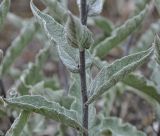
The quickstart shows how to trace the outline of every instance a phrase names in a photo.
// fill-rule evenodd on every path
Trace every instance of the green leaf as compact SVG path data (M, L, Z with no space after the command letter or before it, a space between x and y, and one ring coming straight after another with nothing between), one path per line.
M58 104L54 102L47 101L44 97L40 96L34 96L24 95L26 96L21 96L16 98L6 99L5 98L5 102L11 106L16 108L16 107L24 110L31 111L41 114L49 118L51 118L57 121L79 130L84 130L79 122L77 118L77 114L76 112L72 110L68 110L63 107L62 107Z
M141 91L139 92L150 97L156 101L160 104L160 100L159 97L160 99L160 94L158 94L157 90L154 84L150 82L141 75L135 74L129 74L123 81L123 83L127 84L125 85L129 85L129 86L134 88L138 90L136 91Z
M11 127L7 132L5 136L20 136L22 131L23 131L23 129L25 125L26 124L30 114L30 112L26 111L22 111L20 114L15 120Z
M93 43L92 34L86 26L82 25L79 19L75 16L71 14L70 15L66 24L65 28L67 40L69 45L71 45L73 47L78 48L82 48L80 47L86 48L88 49Z
M107 66L104 66L100 72L99 72L95 78L91 83L88 90L89 92L89 99L87 103L88 104L93 102L94 101L105 92L119 81L125 78L127 75L128 74L133 71L139 66L140 66L148 60L153 51L153 48L149 48L151 49L134 54L124 57L118 60L117 60L111 64Z
M156 35L154 40L155 52L155 58L158 64L160 65L160 37L157 35Z
M105 117L110 115L111 111L113 107L114 102L117 94L118 90L115 86L112 90L111 88L104 97L105 102L104 100L104 106L103 111L105 112L103 112Z
M114 26L112 22L108 19L104 17L100 16L97 16L95 17L88 18L88 20L87 24L90 26L97 27L101 29L104 34L103 34L97 38L96 39L93 45L91 46L90 50L92 53L97 44L104 40L105 38L110 36L114 28Z
M101 16L96 16L98 17L94 17L93 19L95 23L95 25L102 29L103 32L104 30L105 35L109 36L113 30L113 25L111 21L106 18Z
M82 28L83 32L81 38L81 42L80 40L81 45L79 45L83 48L88 49L92 46L94 42L91 31L85 26L83 26L83 30Z
M33 85L41 80L42 75L40 71L45 61L48 57L49 53L48 55L49 48L50 50L50 45L47 46L46 45L43 49L42 48L36 56L35 63L32 63L28 64L28 68L24 70L19 79L13 87L14 90L18 90L21 95L28 94L28 89Z
M50 40L53 42L54 41L56 42L59 55L63 63L70 71L74 72L78 72L79 70L78 66L79 62L79 50L74 48L70 46L67 42L65 31L63 26L57 22L50 16L46 14L43 13L37 9L31 1L31 8L34 15L43 27ZM92 62L92 60L91 56L89 52L86 52L86 68L90 66Z
M0 106L0 118L4 118L6 115L7 117L7 113L5 108Z
M8 49L6 53L6 54L3 59L2 64L0 67L0 73L2 77L7 71L8 71L12 64L15 60L22 52L22 51L30 42L33 38L33 37L38 29L38 28L37 24L32 22L28 22L22 29L20 33L12 43Z
M42 135L46 129L47 128L47 124L45 116L38 114L33 114L28 121L27 126L25 128L24 132L26 129L27 133L26 135L28 136L32 136L33 134L28 135L30 134L28 133L34 133L35 134L36 132L36 135ZM27 130L27 127L28 127L29 130ZM29 132L30 131L32 132Z
M108 62L106 61L102 61L100 58L96 57L95 57L93 61L93 63L98 69L102 69L103 67L108 65Z
M130 136L128 135L135 136L146 136L146 134L142 132L137 130L135 127L128 123L123 123L121 119L113 117L109 117L104 119L100 128L100 132L103 134L108 133L106 132L111 131L112 133L112 135L117 136Z
M135 31L135 30L142 22L144 18L147 13L148 9L148 7L147 7L137 15L132 18L128 20L121 26L114 30L111 36L98 44L95 49L95 54L101 58L105 57L105 56L109 51L120 43L128 37L129 35L130 34Z
M156 88L157 88L158 93L160 94L160 83L159 85L160 81L160 75L159 70L160 72L160 66L155 60L154 58L154 60L152 59L148 64L148 66L151 71L151 75L149 79L154 83Z
M91 104L90 106L89 104L89 117L88 122L89 120L88 125L89 130L93 129L97 124L96 123L96 109L94 105L95 104Z
M82 122L82 100L80 86L80 79L78 75L72 74L72 83L69 90L69 95L75 98L74 102L72 103L71 108L72 109L76 111L77 111L79 121Z
M48 81L42 81L36 84L30 89L30 93L33 95L40 95L44 97L49 101L53 101L60 104L62 106L66 108L66 109L70 109L72 102L73 104L74 98L70 96L64 96L63 93L65 91L61 90L53 90L53 89L46 86L47 82ZM55 84L54 82L51 83Z
M0 5L0 27L1 29L3 25L5 20L10 7L10 0L3 0Z
M70 15L67 21L65 28L67 40L69 45L73 46L71 47L79 48L80 44L80 40L83 33L82 28L83 30L83 27L79 19L71 14Z

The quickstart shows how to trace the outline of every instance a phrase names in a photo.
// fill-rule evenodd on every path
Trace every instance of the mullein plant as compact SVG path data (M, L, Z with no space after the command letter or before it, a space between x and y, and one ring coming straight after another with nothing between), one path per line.
M36 57L35 62L28 65L28 68L23 71L17 78L15 83L11 88L12 92L16 92L6 98L3 96L0 100L2 106L7 108L18 109L19 116L15 120L5 136L12 136L31 135L33 134L26 131L31 113L37 113L61 123L60 128L56 135L65 135L68 128L73 128L75 135L86 136L111 136L109 135L116 136L120 135L125 136L131 135L134 136L147 136L144 132L138 130L133 126L127 123L123 123L121 119L115 117L111 117L108 113L116 93L112 88L119 82L128 86L132 87L134 91L151 103L157 114L156 113L158 120L160 116L160 95L157 89L157 85L151 84L141 75L131 73L148 61L150 64L153 60L157 67L159 67L160 57L160 38L156 34L155 40L151 39L154 44L147 46L149 48L143 50L118 59L111 63L107 63L102 61L109 52L123 41L140 26L148 13L150 7L146 4L151 4L147 0L141 3L141 6L134 16L127 20L122 26L115 28L114 27L111 22L102 17L98 17L102 10L104 1L102 0L77 0L77 4L79 8L79 17L75 16L65 7L66 3L62 5L62 2L55 0L41 0L47 8L43 11L40 11L35 5L33 0L30 1L30 6L34 16L33 18L25 22L16 16L8 12L8 19L12 17L11 21L17 21L22 27L20 35L14 40L5 55L1 63L0 70L0 80L2 80L5 74L8 73L12 63L20 54L32 39L35 36L40 39L44 39L44 48L40 50ZM59 87L55 85L55 80L52 79L46 80L42 74L41 69L48 57L52 47L58 54L59 58L70 73L70 86L69 91L65 97ZM90 20L93 24L102 28L107 36L94 41L93 35L87 26ZM0 6L1 10L0 19L0 23L3 24L10 6L10 0L3 0ZM100 113L96 113L95 103L99 98L103 99L103 93L107 95L105 104L107 111L104 110ZM95 66L100 70L93 79L93 71L91 70ZM0 51L0 61L2 58L2 54ZM156 7L160 7L157 3Z

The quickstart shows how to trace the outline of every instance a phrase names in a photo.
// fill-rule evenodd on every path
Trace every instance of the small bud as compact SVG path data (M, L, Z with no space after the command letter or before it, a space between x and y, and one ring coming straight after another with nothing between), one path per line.
M71 14L70 14L67 22L65 27L65 31L68 44L75 48L86 48L86 49L90 48L90 47L93 43L92 33L91 32L86 26L82 25L79 19Z
M67 40L68 44L75 48L78 48L80 44L79 41L80 37L82 34L82 26L80 20L74 16L70 14L67 21L65 28Z
M90 47L94 42L94 40L93 40L91 31L85 26L83 28L83 35L81 41L81 46L86 49L89 49Z

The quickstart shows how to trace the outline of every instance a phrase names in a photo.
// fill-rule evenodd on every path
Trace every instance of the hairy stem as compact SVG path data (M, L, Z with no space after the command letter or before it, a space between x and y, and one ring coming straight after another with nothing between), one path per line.
M85 49L80 49L80 71L81 87L82 98L83 104L82 103L83 108L82 106L83 110L83 118L82 116L83 122L83 126L87 131L88 129L88 105L85 105L86 101L87 103L88 98L87 94L86 79L85 63ZM87 7L86 0L81 0L81 8L80 12L81 18L81 23L84 25L86 25L87 21ZM84 132L83 135L84 136L88 136L88 133Z

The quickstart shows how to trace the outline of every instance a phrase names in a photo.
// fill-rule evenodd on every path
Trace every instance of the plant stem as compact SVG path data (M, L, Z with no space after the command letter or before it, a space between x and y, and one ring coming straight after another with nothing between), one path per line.
M83 103L82 104L83 108L82 106L83 110L83 118L82 116L83 122L83 127L86 129L88 129L88 105L85 105L86 101L87 103L88 98L87 93L86 83L86 79L85 64L85 51L83 50L84 51L80 51L80 72L81 86L82 99ZM87 136L89 135L85 133L84 135L83 133L83 136Z
M87 131L88 129L88 105L85 105L86 101L87 103L88 98L87 94L86 79L85 63L85 49L80 49L80 53L79 51L80 57L80 71L81 87L82 98L83 104L82 103L83 113L83 118L82 116L83 122L83 126ZM87 21L87 7L86 0L81 0L81 8L80 12L81 22L83 25L86 25ZM83 135L84 136L88 136L88 133L84 132Z
M0 96L4 96L2 97L6 98L6 94L4 86L2 79L0 79Z

